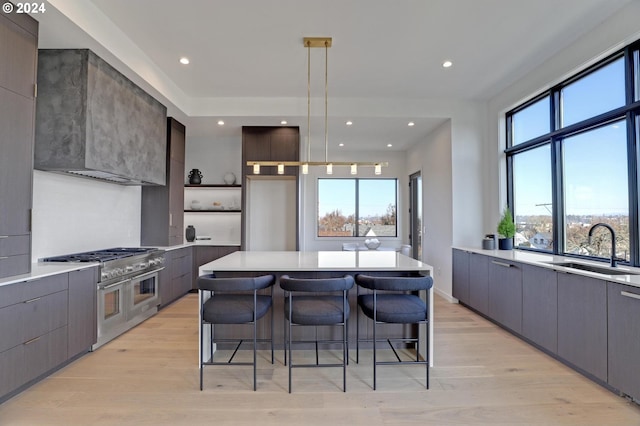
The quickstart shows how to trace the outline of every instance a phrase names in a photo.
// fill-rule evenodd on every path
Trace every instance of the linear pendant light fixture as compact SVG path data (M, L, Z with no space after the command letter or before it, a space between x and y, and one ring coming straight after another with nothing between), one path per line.
M253 167L253 174L260 174L261 166L277 167L277 174L284 174L284 166L300 166L302 174L308 174L310 166L318 166L325 167L327 176L333 174L333 166L345 166L350 167L350 174L356 175L359 167L373 167L375 175L381 175L383 166L388 166L388 162L361 162L347 161L343 162L339 161L330 162L328 159L328 49L332 44L332 37L305 37L303 40L304 45L307 49L307 68L308 72L307 101L307 128L308 132L307 139L307 161L247 161L245 165ZM325 88L324 93L325 109L324 113L325 127L325 162L317 162L311 161L311 137L310 120L311 114L310 110L311 100L311 67L310 52L311 48L325 48Z

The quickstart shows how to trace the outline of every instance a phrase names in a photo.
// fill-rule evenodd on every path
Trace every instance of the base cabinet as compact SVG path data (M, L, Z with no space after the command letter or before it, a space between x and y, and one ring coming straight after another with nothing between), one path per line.
M164 260L165 269L161 271L160 278L159 291L161 302L161 307L166 306L190 291L192 287L192 248L191 246L165 252L165 262Z
M603 381L607 382L607 282L584 276L558 272L558 355L572 364Z
M522 335L528 339L555 354L557 350L558 338L557 334L558 324L558 293L557 274L554 270L528 265L522 265Z
M70 272L69 274L68 309L69 320L68 329L68 356L71 358L81 353L88 352L97 340L97 268L91 268Z
M488 315L499 323L517 333L521 333L522 327L522 272L521 265L517 263L504 260L491 259L489 263L489 296Z
M631 396L635 401L640 403L640 369L638 365L640 361L640 288L618 284L607 282L608 296L608 383L625 394Z
M469 306L486 315L489 313L489 264L490 258L479 254L471 253L469 260Z
M193 283L192 288L197 291L197 278L199 275L199 270L200 266L239 250L240 246L194 246L193 265Z
M452 276L452 288L453 296L461 302L469 305L469 288L470 282L469 269L469 265L471 253L461 250L453 249L452 256L453 265Z

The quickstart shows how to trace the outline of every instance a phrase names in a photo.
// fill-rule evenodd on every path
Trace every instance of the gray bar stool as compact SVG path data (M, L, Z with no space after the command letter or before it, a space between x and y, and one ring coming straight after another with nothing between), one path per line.
M292 389L292 368L324 367L343 367L343 391L346 391L346 369L348 352L347 328L350 311L348 300L348 291L354 286L354 278L349 275L337 278L316 279L298 278L292 278L284 274L280 279L280 286L285 292L285 304L284 308L285 326L285 364L287 364L287 351L288 353L289 381L289 394ZM292 326L324 326L327 325L342 326L342 340L292 340ZM316 357L316 364L294 364L292 357L292 343L315 343ZM341 343L343 351L342 363L319 363L318 350L318 343Z
M426 388L429 389L429 327L428 304L429 290L433 284L432 276L393 277L370 276L359 273L356 277L358 296L357 295L358 306L366 316L373 320L373 339L362 339L362 341L373 341L373 389L376 390L376 369L377 365L418 364L426 364ZM376 326L381 323L412 324L425 324L427 330L425 359L420 361L419 352L420 336L414 337L385 338L379 339L376 333ZM377 361L377 341L386 341L394 352L397 361ZM415 345L416 356L415 360L402 360L392 343L411 343ZM356 362L359 362L359 344L361 340L359 333L359 318L358 321L356 345ZM425 291L427 303L414 292ZM371 294L360 294L360 287L371 290Z
M274 364L273 327L273 313L271 313L271 335L269 339L257 339L257 321L266 315L272 305L272 297L275 275L265 275L256 277L224 278L217 278L213 275L200 276L197 280L201 303L200 310L200 324L199 328L201 347L205 346L203 328L209 324L210 332L209 346L211 355L213 352L213 343L239 342L229 360L225 362L213 362L213 357L208 361L203 360L202 349L200 353L200 390L203 390L203 365L253 365L253 389L256 390L256 364L257 358L256 351L257 343L270 342L271 346L271 363ZM215 339L213 327L214 324L253 324L253 363L232 361L244 339ZM267 288L271 289L268 295L258 293L259 291ZM210 297L206 302L203 296L206 291Z

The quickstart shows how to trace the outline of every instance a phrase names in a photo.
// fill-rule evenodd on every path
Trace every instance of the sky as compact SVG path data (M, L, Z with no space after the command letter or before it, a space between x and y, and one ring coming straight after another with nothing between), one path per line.
M566 215L628 214L628 190L626 140L626 122L622 120L588 132L565 138L563 146ZM625 101L624 78L624 62L620 58L597 72L577 81L562 90L563 127L624 105ZM517 198L514 210L516 215L550 214L551 195L550 147L546 146L514 156L514 185ZM545 98L526 109L514 115L514 145L549 132L549 99Z

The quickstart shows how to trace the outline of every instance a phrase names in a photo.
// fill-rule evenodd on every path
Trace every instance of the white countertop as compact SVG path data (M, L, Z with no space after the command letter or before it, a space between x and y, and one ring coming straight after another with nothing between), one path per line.
M98 266L99 262L67 263L41 262L36 262L32 264L31 272L27 274L23 274L0 279L0 286L21 282L42 278L48 276L55 275L88 268Z
M279 271L283 272L302 271L399 271L433 271L431 266L394 251L371 251L238 251L208 263L201 266L203 273L217 272L248 271Z
M639 275L615 275L585 271L573 268L568 268L551 264L551 262L571 262L592 265L603 268L610 268L609 262L599 262L570 257L519 250L515 249L511 250L485 250L480 248L464 247L454 247L454 248L466 251L485 255L505 260L523 263L555 270L561 272L566 272L632 286L636 287L640 287L640 268L626 266L626 265L616 266L616 270L628 271Z

